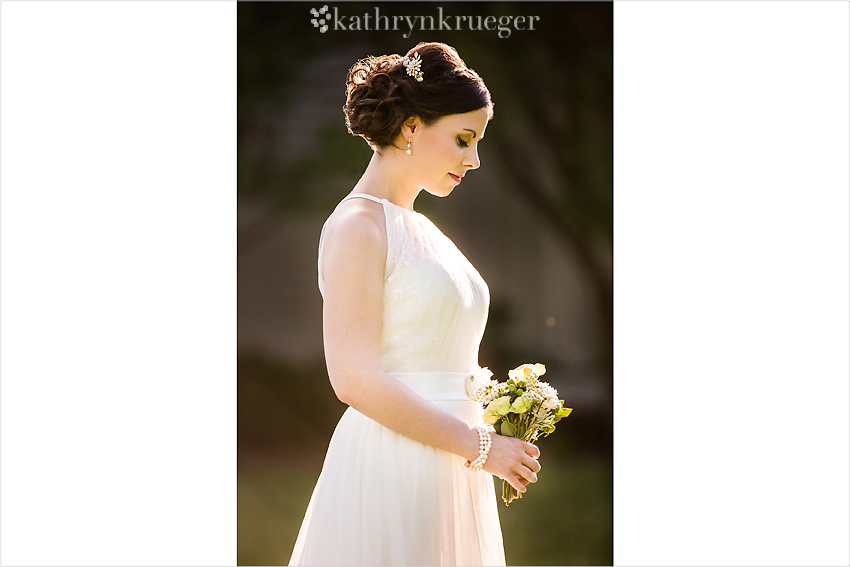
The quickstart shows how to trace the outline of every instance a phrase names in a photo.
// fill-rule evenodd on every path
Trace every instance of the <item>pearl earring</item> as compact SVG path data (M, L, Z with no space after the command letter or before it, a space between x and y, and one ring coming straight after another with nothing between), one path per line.
M407 147L406 152L408 155L411 154L411 142L409 138L407 142Z

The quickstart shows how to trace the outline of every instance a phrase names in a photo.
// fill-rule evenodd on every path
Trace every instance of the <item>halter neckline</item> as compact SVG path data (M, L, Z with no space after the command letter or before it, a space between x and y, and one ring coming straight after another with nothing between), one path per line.
M386 203L404 211L418 215L421 215L421 213L400 206L384 198L380 198L370 194L362 193L354 193L356 194L351 194L345 197L343 201L356 197L362 197L372 201L382 203Z

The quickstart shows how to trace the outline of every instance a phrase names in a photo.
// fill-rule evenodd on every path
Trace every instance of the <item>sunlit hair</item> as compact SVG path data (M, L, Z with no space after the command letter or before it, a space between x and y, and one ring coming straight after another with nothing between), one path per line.
M405 54L411 57L417 53L421 59L421 81L410 75L403 64L401 55L370 56L357 62L349 71L347 82L347 100L343 108L349 133L363 137L375 150L391 145L398 135L404 122L410 117L417 116L427 126L448 115L461 114L487 107L489 119L493 117L493 104L488 90L480 76L473 70L467 67L454 48L442 43L428 43L422 42Z

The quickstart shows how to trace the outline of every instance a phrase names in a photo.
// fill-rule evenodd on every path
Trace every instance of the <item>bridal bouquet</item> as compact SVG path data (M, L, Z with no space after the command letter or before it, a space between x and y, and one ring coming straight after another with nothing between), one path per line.
M485 408L483 419L485 423L494 426L496 432L506 436L518 438L528 442L533 442L542 434L547 437L554 430L557 422L571 413L572 409L563 407L563 400L558 399L558 392L547 383L538 379L546 372L544 364L524 364L508 372L509 378L507 382L502 383L492 380L486 385L474 392L472 399L482 403ZM512 500L523 497L508 481L503 481L503 499L507 506Z

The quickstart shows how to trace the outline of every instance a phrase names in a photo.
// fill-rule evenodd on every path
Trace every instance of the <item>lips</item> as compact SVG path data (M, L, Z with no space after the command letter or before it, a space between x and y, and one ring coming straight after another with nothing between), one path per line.
M460 183L462 179L462 177L451 173L449 173L449 175L456 183Z

